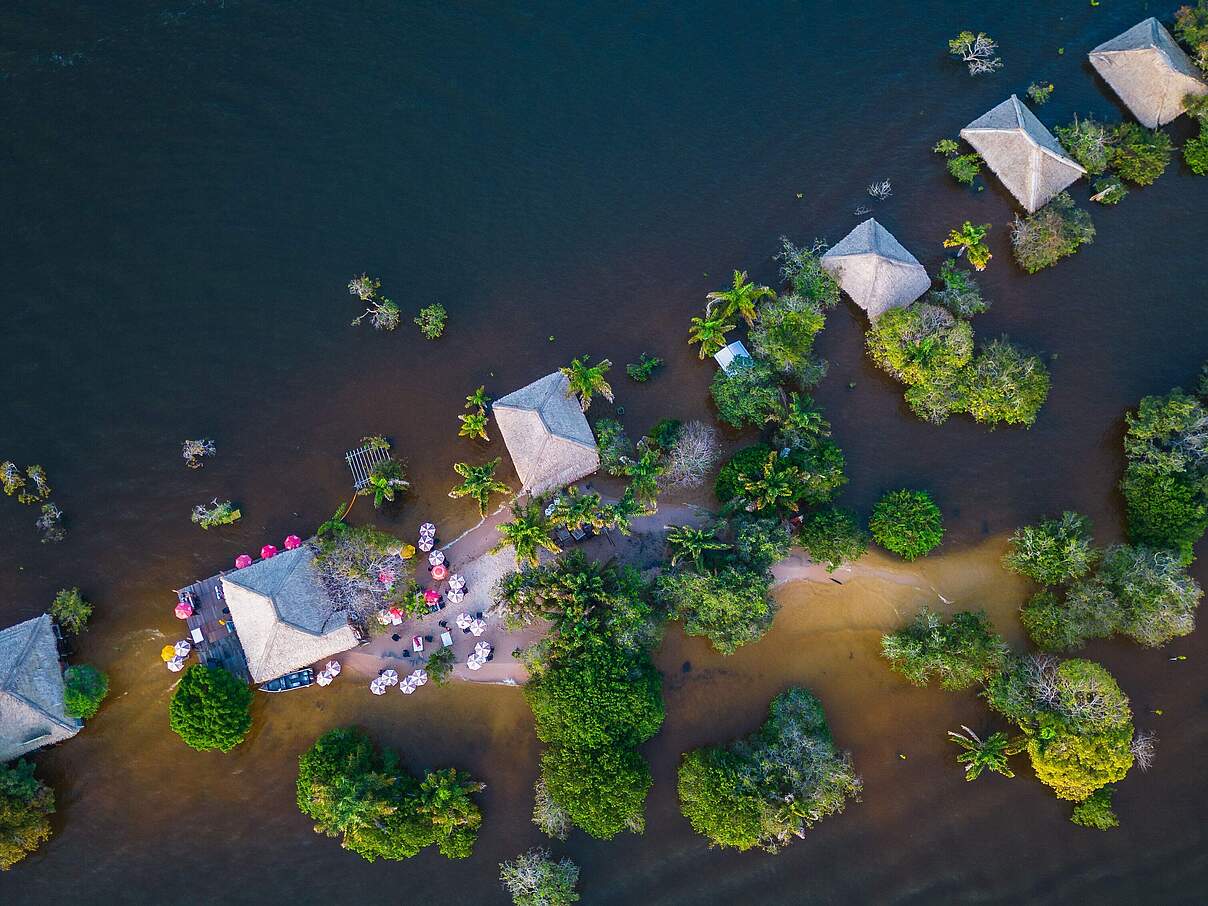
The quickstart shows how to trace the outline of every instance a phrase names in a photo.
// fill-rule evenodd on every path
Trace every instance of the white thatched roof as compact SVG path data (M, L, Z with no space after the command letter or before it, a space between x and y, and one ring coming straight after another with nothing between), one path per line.
M64 683L51 618L46 614L0 631L0 763L16 758L49 744L56 743L76 735L82 725L79 720L66 716L64 709Z
M344 614L335 612L315 573L313 552L307 544L222 576L223 590L253 681L263 683L354 647L361 641Z
M1184 112L1183 99L1188 94L1208 94L1208 86L1188 57L1156 18L1151 17L1092 50L1089 55L1090 62L1142 125L1152 129L1174 120Z
M567 395L568 379L560 372L554 372L494 402L491 409L525 491L535 494L562 487L598 470L599 460L595 439L577 401Z
M1011 97L965 127L960 134L984 159L989 167L1029 213L1034 212L1087 172L1065 153L1055 137L1016 96Z
M899 243L894 236L871 217L860 224L821 257L822 267L832 274L841 287L874 321L888 309L908 305L930 288L931 281L925 269L912 254Z

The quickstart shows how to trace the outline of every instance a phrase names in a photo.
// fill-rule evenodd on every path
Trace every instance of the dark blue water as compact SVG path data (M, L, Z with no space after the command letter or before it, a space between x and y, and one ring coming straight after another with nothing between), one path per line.
M947 230L965 219L992 223L993 261L982 282L995 307L974 323L982 338L1003 334L1051 357L1053 393L1034 429L988 431L958 418L938 430L908 415L899 388L865 361L860 313L846 304L833 314L820 346L833 368L819 395L849 460L848 504L866 509L883 489L908 483L934 489L958 546L1065 507L1092 514L1105 541L1119 532L1120 413L1140 397L1190 379L1206 354L1208 183L1179 166L1114 209L1095 208L1097 243L1050 271L1026 278L1009 259L1010 201L991 179L979 195L955 185L930 146L1034 79L1057 85L1040 118L1051 125L1083 112L1118 118L1119 108L1085 63L1085 51L1164 6L1139 2L1044 4L905 3L581 4L222 2L9 3L0 7L0 288L5 356L0 367L0 458L44 464L70 522L67 542L40 546L30 510L0 499L0 624L39 614L59 586L80 585L98 603L97 623L80 648L113 675L114 699L82 736L40 759L61 794L56 837L41 853L0 879L0 900L130 902L306 902L357 897L498 900L494 865L538 840L527 818L537 753L526 708L510 690L449 690L403 713L335 693L321 705L258 703L256 738L225 759L187 752L165 728L170 679L155 662L174 586L227 565L236 553L321 522L349 492L342 453L366 433L389 433L409 462L416 493L380 522L403 529L430 517L453 529L471 522L471 506L447 499L452 462L488 452L455 437L462 397L482 382L497 396L584 353L611 358L626 422L639 433L659 416L707 417L710 374L684 343L687 319L736 266L772 283L779 237L840 239L863 204L933 271ZM1203 635L1176 644L1191 660L1175 675L1161 654L1107 644L1098 649L1141 709L1169 714L1158 768L1121 788L1122 829L1101 837L1068 825L1045 791L1021 777L1008 790L960 785L948 761L902 779L898 765L862 764L869 799L778 857L710 853L677 814L673 776L679 750L712 738L713 707L675 715L655 744L649 835L602 845L576 835L565 849L584 865L585 902L703 903L750 896L764 902L1193 900L1208 882L1202 816L1208 797L1197 757L1206 742ZM407 864L367 866L311 832L292 804L293 757L322 729L352 719L368 725L418 763L462 762L488 781L486 826L474 859L453 865L428 854ZM358 272L377 274L406 317L390 336L347 326L358 311L343 287ZM1006 69L976 80L943 54L947 37L969 26L999 39ZM241 525L205 534L188 523L189 508L218 494L243 505ZM426 342L408 321L420 307L439 300L451 313L446 339ZM617 373L644 350L669 362L653 384L639 388ZM211 435L220 454L199 473L181 467L179 442ZM895 194L873 203L864 187L887 177Z

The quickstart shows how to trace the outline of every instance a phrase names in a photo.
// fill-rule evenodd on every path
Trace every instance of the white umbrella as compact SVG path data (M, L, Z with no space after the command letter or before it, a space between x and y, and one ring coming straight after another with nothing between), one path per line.
M423 686L428 680L428 675L424 669L416 669L408 678L408 680L413 681L416 686Z
M340 662L332 660L327 663L325 669L333 678L339 675L341 670Z
M433 547L433 540L429 538L427 539L421 538L418 545L419 550L423 552L431 551Z
M451 590L461 590L466 585L464 577L459 574L451 574L448 579Z
M480 641L475 646L475 654L481 657L485 658L491 653L492 647L490 643L485 641Z
M193 647L190 641L186 639L175 642L174 649L176 656L181 657L187 657Z
M432 522L426 522L420 526L419 530L420 536L427 536L431 537L435 535L436 527Z
M316 677L316 683L320 686L328 686L332 681L331 675L326 672L320 672Z
M447 597L451 603L458 604L464 600L466 593L463 589L453 589L448 592Z
M371 682L369 687L371 692L376 695L381 695L385 693L386 689L386 685L380 681L380 677Z
M182 670L184 666L184 658L177 656L165 663L169 670L173 672L178 672Z
M469 626L470 632L475 636L480 636L485 631L486 625L484 621L480 619L474 619Z
M416 687L412 683L403 682L400 687L402 692L409 695L414 693Z
M475 657L471 657L467 662L467 667L471 670L479 670L484 662Z
M380 610L377 616L380 623L384 625L389 625L391 622L391 616L388 610Z
M428 558L429 563L434 566L442 564L445 560L445 556L442 550L433 550L430 554Z
M472 617L467 613L459 613L455 621L458 628L463 629L468 629L472 622Z
M388 686L393 686L399 682L399 674L393 669L386 669L378 678Z

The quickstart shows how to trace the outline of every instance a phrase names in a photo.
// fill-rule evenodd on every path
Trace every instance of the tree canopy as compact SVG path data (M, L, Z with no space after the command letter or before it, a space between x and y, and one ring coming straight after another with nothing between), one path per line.
M512 898L514 906L569 906L580 899L576 889L579 876L579 867L567 857L555 862L548 849L533 848L511 860L500 864L500 881Z
M54 790L34 776L34 765L24 759L0 765L0 870L7 870L34 851L52 835L49 816L55 812Z
M201 751L212 750L229 751L244 740L251 727L250 709L252 693L248 685L221 667L209 667L195 663L185 671L170 701L169 712L171 729L178 734L187 745Z
M987 679L1002 667L1008 649L984 612L958 612L947 622L938 614L925 607L907 627L882 637L882 653L892 667L915 685L924 686L933 679L938 679L942 688L949 690L963 690Z
M911 561L930 552L940 544L944 535L942 514L927 491L900 489L886 494L877 502L870 519L870 529L873 539L890 551L897 554L905 560Z
M64 703L65 711L69 716L82 719L89 719L95 716L109 691L109 680L105 673L88 664L69 666L64 672Z
M1099 556L1093 545L1091 520L1077 513L1067 511L1058 519L1048 519L1037 524L1021 527L1010 538L1003 564L1009 570L1024 575L1045 586L1057 585L1084 577L1094 566Z

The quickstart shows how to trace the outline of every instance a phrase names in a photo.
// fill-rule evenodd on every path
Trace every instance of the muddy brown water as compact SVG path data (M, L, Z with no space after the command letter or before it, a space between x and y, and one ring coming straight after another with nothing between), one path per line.
M777 237L840 239L864 204L934 271L945 231L965 218L994 224L985 289L995 307L974 322L981 339L1003 334L1050 355L1054 391L1034 429L988 431L958 418L938 430L909 416L898 388L866 362L858 313L844 302L819 342L832 371L818 393L850 464L843 501L865 512L885 488L929 486L945 511L951 539L914 584L870 576L843 588L791 586L770 636L726 659L672 627L657 657L666 677L667 724L646 747L655 775L645 835L556 846L582 864L584 903L841 902L1197 902L1208 883L1204 632L1155 652L1116 642L1091 645L1132 697L1138 724L1162 737L1156 767L1119 785L1120 829L1104 835L1070 826L1067 808L1027 775L964 783L944 730L989 723L975 698L905 687L875 659L876 636L940 593L959 606L985 606L1014 641L1023 589L995 565L1004 534L1021 522L1071 507L1093 516L1102 542L1119 536L1120 413L1140 397L1190 379L1206 354L1208 184L1179 166L1113 210L1094 208L1097 242L1048 272L1025 278L1011 262L1005 233L1012 206L992 178L980 194L957 188L929 147L1032 79L1058 86L1041 119L1120 113L1082 53L1161 7L1150 4L784 3L672 5L411 3L319 4L188 0L103 7L19 0L0 9L0 96L3 221L0 458L45 464L72 532L61 546L38 544L31 510L0 499L0 625L39 614L59 587L79 584L98 607L78 655L111 673L112 700L80 736L36 759L60 797L52 841L0 880L2 903L311 903L357 899L501 902L496 863L541 840L528 819L539 747L518 689L457 687L379 700L350 685L257 701L253 737L229 756L190 752L166 728L171 682L155 653L178 635L170 589L228 565L237 553L314 529L349 493L342 453L368 432L390 433L409 462L416 491L377 522L402 533L431 517L449 538L474 521L471 504L446 498L453 463L503 452L455 438L462 397L480 383L497 396L583 353L613 358L618 401L634 434L664 415L710 418L706 389L712 370L683 345L686 320L736 266L774 282ZM772 696L793 682L814 688L866 782L865 797L778 856L710 851L678 814L673 776L680 752L754 729ZM359 723L417 767L458 764L486 780L484 828L472 860L453 864L428 852L406 863L368 865L312 831L292 801L295 757L324 729ZM346 327L356 312L343 284L367 269L408 314L393 336ZM1000 74L973 80L941 52L950 33L967 25L993 33L1008 64ZM242 524L206 534L187 522L190 506L219 495L243 506ZM427 344L408 322L416 308L439 299L451 312L447 339ZM180 440L212 435L220 455L196 473L180 465ZM668 360L654 382L638 388L619 372L645 350ZM872 203L864 186L889 177L894 196Z

